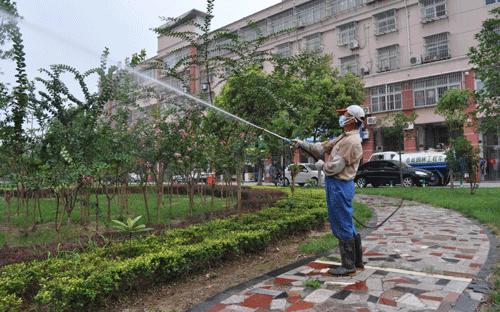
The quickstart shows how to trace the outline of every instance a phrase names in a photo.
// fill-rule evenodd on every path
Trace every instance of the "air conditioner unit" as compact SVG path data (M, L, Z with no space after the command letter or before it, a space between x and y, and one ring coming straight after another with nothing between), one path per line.
M205 91L206 90L208 89L208 85L204 83L205 84L201 84L201 89Z
M414 123L410 122L406 122L404 126L404 130L413 130L414 128Z
M367 121L367 125L373 125L377 124L377 118L375 117L369 117L365 120Z
M297 26L297 27L302 28L306 26L305 24L307 24L303 21L299 20Z
M370 68L368 67L362 67L361 70L361 74L364 75L368 75L370 71Z
M363 107L363 109L365 113L365 115L371 114L370 113L370 107Z
M375 0L365 0L365 4L369 4L374 3L377 1Z
M362 139L369 139L370 137L370 132L368 131L362 131Z
M412 66L422 64L422 55L416 55L418 56L414 56L410 58L410 65Z
M355 40L351 41L349 43L349 49L354 50L354 49L358 49L359 47L359 42Z

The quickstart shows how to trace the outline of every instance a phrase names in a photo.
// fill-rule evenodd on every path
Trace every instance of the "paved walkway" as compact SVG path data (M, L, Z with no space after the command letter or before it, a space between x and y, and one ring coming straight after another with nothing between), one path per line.
M474 311L488 291L489 284L483 281L497 258L499 241L478 223L450 210L438 208L412 201L404 201L400 210L380 228L371 232L367 229L362 233L365 258L369 261L365 269L352 278L335 278L328 275L327 271L340 265L338 250L287 266L220 294L205 302L194 307L190 311L228 312L301 311L355 311L359 312L380 311ZM399 204L400 200L378 196L356 195L355 200L364 203L373 208L377 217L372 219L371 225L382 222ZM304 281L317 281L322 285L319 289L304 287Z

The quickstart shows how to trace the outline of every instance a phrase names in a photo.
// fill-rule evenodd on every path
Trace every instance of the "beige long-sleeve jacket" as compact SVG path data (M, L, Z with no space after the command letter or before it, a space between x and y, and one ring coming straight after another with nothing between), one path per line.
M325 153L330 154L324 165L323 169L326 175L340 180L347 181L353 180L356 174L361 159L363 154L360 135L358 129L344 133L334 140L318 143L313 143L301 142L301 144L317 157L319 157ZM332 161L337 155L343 158L346 164L343 170L335 174L335 165ZM309 157L308 153L301 152L304 156Z

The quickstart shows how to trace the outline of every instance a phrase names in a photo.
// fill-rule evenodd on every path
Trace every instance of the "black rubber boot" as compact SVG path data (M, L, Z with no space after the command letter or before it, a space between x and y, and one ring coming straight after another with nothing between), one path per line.
M356 276L356 270L354 266L355 256L355 248L354 238L347 240L339 240L339 246L341 257L342 262L342 266L328 272L332 276Z
M354 236L355 254L355 268L358 270L364 270L363 255L362 245L361 238L360 234Z

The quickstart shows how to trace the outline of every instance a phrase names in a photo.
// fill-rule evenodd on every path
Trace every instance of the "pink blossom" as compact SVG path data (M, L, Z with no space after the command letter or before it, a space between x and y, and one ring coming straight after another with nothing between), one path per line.
M184 139L185 138L189 135L186 133L185 133L181 135Z
M205 135L203 134L199 135L198 137L201 139L205 138Z
M187 148L187 149L189 152L192 151L192 148ZM196 143L196 142L195 141L195 143Z
M189 159L189 156L185 155L187 156L184 156L185 159Z
M193 107L192 105L188 107L188 110L192 111L193 109L194 111L194 105Z
M186 127L189 128L190 128L192 123L190 122L192 121L188 121L186 124Z
M240 138L244 138L245 137L245 133L243 132L241 133L240 134Z
M159 120L161 119L156 119L155 123L158 125L159 125L161 121Z
M194 142L194 147L197 147L197 142Z
M183 162L182 160L181 160L178 161L182 166Z
M181 154L180 153L176 153L173 155L177 158L181 157Z

